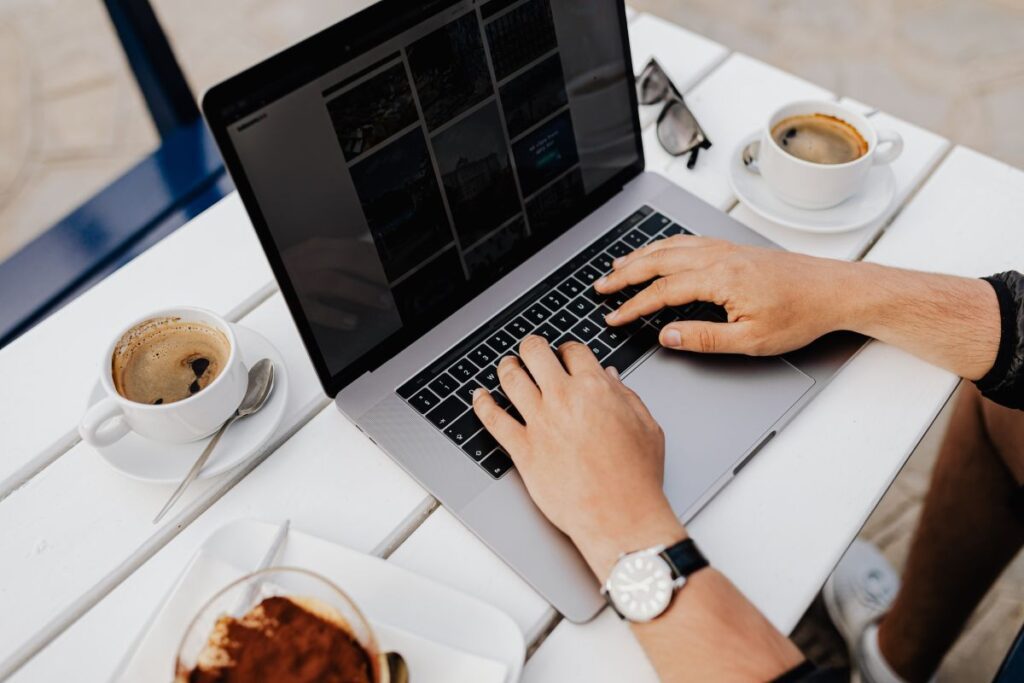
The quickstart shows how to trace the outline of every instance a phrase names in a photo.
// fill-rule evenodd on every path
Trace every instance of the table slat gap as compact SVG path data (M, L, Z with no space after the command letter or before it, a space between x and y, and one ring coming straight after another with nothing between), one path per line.
M426 499L403 520L399 526L395 529L374 548L370 554L387 559L429 518L432 513L440 507L440 502L429 494Z

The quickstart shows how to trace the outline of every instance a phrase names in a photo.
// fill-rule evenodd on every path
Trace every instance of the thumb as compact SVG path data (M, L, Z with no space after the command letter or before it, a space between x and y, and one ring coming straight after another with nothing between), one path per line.
M707 354L720 353L749 353L754 343L750 337L750 322L719 323L700 321L682 321L666 325L660 332L659 340L662 345L668 348Z

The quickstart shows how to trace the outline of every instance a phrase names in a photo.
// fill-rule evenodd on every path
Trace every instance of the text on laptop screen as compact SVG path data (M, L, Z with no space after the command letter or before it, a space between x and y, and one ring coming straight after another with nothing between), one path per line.
M385 36L363 53L237 119L227 130L301 311L294 311L309 326L320 365L331 377L348 375L354 364L383 347L433 326L581 218L580 209L613 178L639 160L619 2L608 0L494 0L453 3L392 36Z

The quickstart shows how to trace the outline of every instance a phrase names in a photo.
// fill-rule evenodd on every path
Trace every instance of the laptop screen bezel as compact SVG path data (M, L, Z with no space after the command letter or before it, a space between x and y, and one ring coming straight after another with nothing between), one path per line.
M430 0L420 3L408 3L401 0L383 0L280 52L213 87L202 97L202 110L270 265L323 389L332 398L358 377L379 367L420 338L493 284L473 289L466 301L431 320L415 326L404 324L400 330L338 372L330 371L283 261L230 136L229 127L248 115L388 40L461 0ZM523 262L617 194L625 184L643 172L645 164L635 87L628 87L637 160L622 169L581 201L578 208L566 217L565 225L544 242L532 243L529 253L521 257ZM632 62L624 0L617 0L620 34L627 79L635 72Z

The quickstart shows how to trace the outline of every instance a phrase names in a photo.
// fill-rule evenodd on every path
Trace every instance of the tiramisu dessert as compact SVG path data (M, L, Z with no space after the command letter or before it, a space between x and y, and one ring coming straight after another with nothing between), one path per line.
M267 598L240 618L224 615L219 618L194 668L187 672L179 672L178 680L193 683L231 682L236 683L263 682L288 683L375 683L375 666L371 656L353 636L345 619L332 607L310 598L276 596Z

